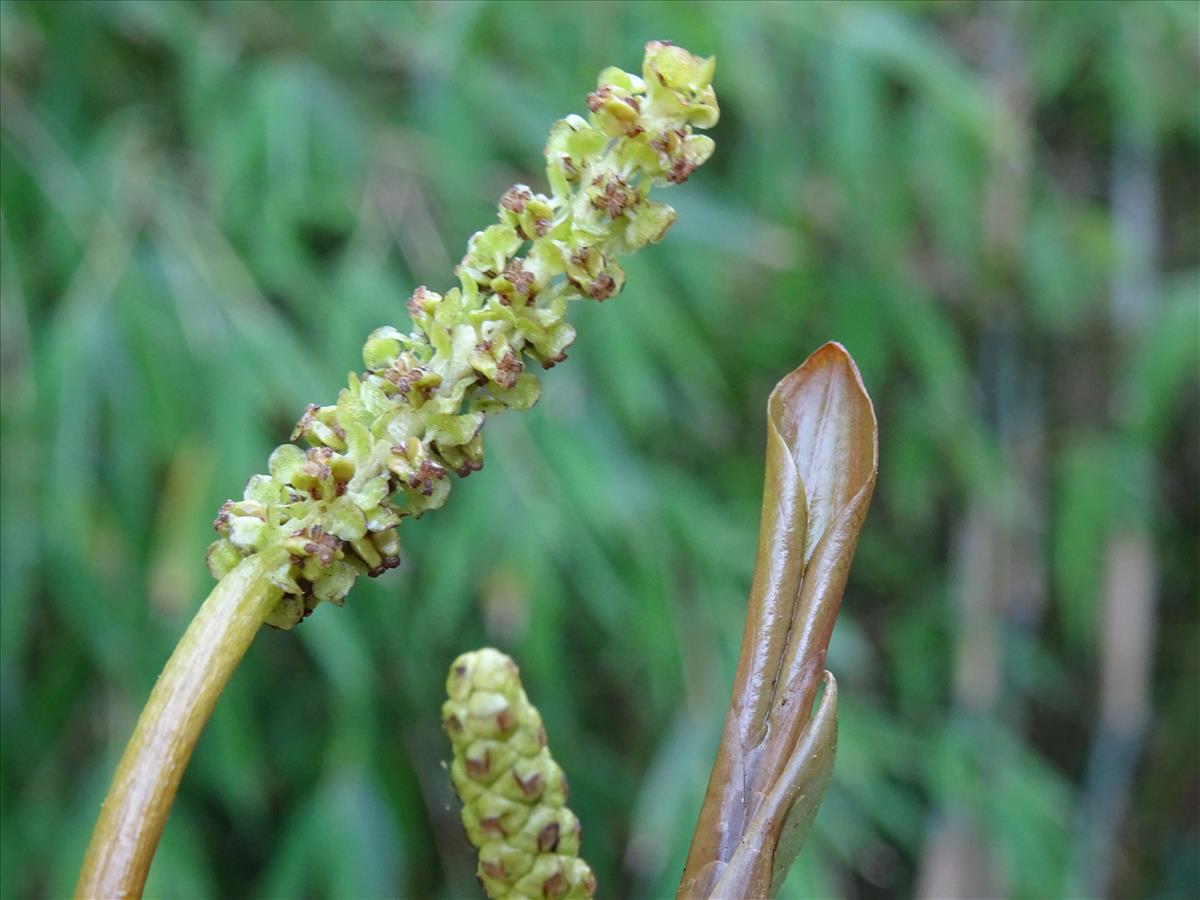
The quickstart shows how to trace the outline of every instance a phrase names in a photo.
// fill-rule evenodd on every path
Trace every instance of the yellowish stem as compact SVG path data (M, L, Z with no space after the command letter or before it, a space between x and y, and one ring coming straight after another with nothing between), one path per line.
M256 553L247 558L217 584L191 623L161 673L124 752L94 829L75 890L76 898L141 897L148 871L181 779L200 734L226 684L280 594L265 576L271 561Z

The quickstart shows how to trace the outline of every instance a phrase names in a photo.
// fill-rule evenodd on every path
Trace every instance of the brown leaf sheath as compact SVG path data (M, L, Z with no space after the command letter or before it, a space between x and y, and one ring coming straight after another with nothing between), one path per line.
M710 894L714 898L776 897L788 874L820 804L832 775L836 749L837 684L832 674L825 671L825 690L820 705L771 791L766 795ZM772 852L762 853L762 848L771 848Z
M877 429L873 408L854 362L841 344L827 343L777 385L769 400L765 483L759 547L742 646L729 713L679 890L678 897L709 897L719 882L725 891L735 887L723 874L767 797L794 796L786 790L788 776L808 778L789 763L808 741L805 735L828 644L857 541L874 486L877 463ZM780 819L756 830L778 835L791 807L777 804L772 814Z

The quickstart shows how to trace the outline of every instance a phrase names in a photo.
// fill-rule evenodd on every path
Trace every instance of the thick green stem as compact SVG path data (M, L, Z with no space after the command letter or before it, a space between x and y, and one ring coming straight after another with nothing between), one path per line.
M217 584L184 634L160 675L122 757L95 826L75 891L76 897L139 897L180 781L201 732L228 680L281 593L266 577L271 561L257 554L246 559Z

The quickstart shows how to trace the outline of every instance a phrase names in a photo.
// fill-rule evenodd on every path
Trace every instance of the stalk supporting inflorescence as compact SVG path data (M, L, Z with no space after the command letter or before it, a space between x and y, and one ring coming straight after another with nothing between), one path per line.
M463 805L462 818L469 840L479 851L477 875L489 898L589 898L595 893L595 880L589 865L579 857L581 831L579 821L566 805L568 790L565 774L550 755L541 716L525 695L514 660L497 650L487 648L457 657L450 669L442 720L453 747L451 778Z
M449 473L465 476L482 467L481 429L486 413L528 408L538 399L540 384L525 364L531 359L547 368L562 360L576 332L565 320L566 300L583 297L601 301L620 292L626 276L615 257L661 239L676 217L673 208L648 198L651 186L682 182L713 153L713 141L692 131L713 126L720 115L711 84L715 63L667 43L647 44L641 77L611 67L588 98L589 118L571 115L553 125L545 150L549 196L517 184L500 198L499 222L474 235L456 272L460 284L443 295L419 287L407 304L415 329L408 335L391 326L377 329L364 344L364 374L353 375L333 406L309 406L291 437L309 445L283 444L271 454L268 474L251 477L242 499L225 503L215 523L221 537L208 549L208 568L218 579L245 557L276 547L286 551L268 576L283 592L267 623L285 628L295 625L323 599L341 604L358 574L376 575L399 564L398 522L442 506L450 490Z
M75 890L76 898L139 897L182 775L201 732L227 682L268 614L279 600L279 590L266 576L267 569L278 561L266 554L245 560L221 580L200 609L162 671L120 761L94 829Z

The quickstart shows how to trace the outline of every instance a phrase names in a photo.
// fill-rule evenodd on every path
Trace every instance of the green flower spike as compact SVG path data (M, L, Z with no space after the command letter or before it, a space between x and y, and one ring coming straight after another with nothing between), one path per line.
M462 819L469 839L479 852L478 877L489 898L591 898L595 890L595 877L586 862L579 858L580 824L566 805L568 789L565 775L550 755L541 716L526 698L514 660L497 650L487 648L459 656L452 665L447 680L448 699L442 707L442 720L453 746L452 781L463 804Z
M713 126L720 115L711 83L716 63L664 42L647 44L641 77L611 67L602 72L597 89L588 96L589 118L571 115L553 125L545 149L549 197L517 184L501 197L498 222L472 236L456 273L460 284L442 295L420 287L407 304L415 328L409 335L387 325L372 332L363 349L364 374L353 375L333 406L309 406L291 437L309 445L285 444L271 454L268 474L251 477L241 500L225 502L214 524L221 537L209 548L207 562L214 577L221 578L248 555L269 551L270 579L284 594L266 622L290 629L325 599L340 606L358 574L377 575L399 564L398 523L443 505L450 491L449 472L464 477L483 466L480 432L486 413L529 408L538 398L541 385L525 364L529 358L548 368L563 360L576 332L565 320L566 301L580 296L602 301L620 291L626 276L615 257L660 240L676 218L673 208L648 198L652 186L682 182L713 153L713 141L692 131Z

